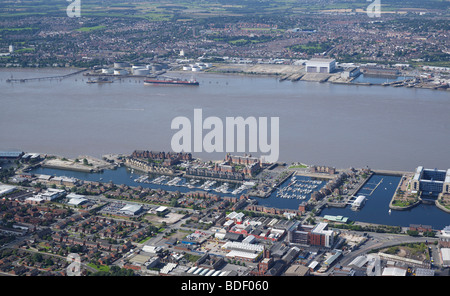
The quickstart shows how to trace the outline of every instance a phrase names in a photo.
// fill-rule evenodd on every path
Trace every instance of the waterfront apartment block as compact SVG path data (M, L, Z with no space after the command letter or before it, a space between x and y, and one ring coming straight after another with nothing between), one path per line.
M243 181L244 179L244 174L242 173L237 172L221 171L216 171L208 169L188 168L186 170L186 175L191 176L222 179L230 180Z
M142 150L135 150L131 156L132 158L143 159L159 162L164 166L171 166L176 164L182 161L189 161L193 159L191 153L182 153L166 152Z
M416 170L415 174L412 180L411 189L414 191L420 191L427 194L431 195L446 194L450 194L450 169L446 170L430 169L426 169L422 166L419 166Z
M168 167L157 165L151 164L145 161L139 159L131 158L126 158L125 161L125 165L145 172L152 173L161 174L172 175L176 172L172 169Z
M226 156L225 161L235 164L250 165L256 163L260 163L260 159L256 157L253 157L250 155L239 156L231 155L229 152Z
M333 175L336 173L336 168L332 167L324 166L311 166L310 168L310 172L313 173L324 173L328 174Z

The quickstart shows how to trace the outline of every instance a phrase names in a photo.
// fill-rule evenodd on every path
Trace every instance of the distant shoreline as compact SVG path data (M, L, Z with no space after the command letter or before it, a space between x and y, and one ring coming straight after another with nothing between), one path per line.
M188 74L207 74L227 75L255 77L254 76L279 78L281 82L284 81L290 81L294 82L301 81L308 82L329 83L342 85L363 86L380 86L403 87L417 89L439 90L444 91L450 91L450 87L446 88L429 84L421 86L409 86L404 84L402 80L391 82L389 84L385 85L381 83L363 82L352 82L358 77L353 77L349 79L341 79L338 73L323 74L319 73L315 74L311 73L300 73L292 70L290 71L274 71L274 69L256 72L250 71L246 71L242 68L241 70L231 71L226 70L222 71L216 69L216 65L205 71L195 72L191 72L180 70L169 70L165 73ZM26 67L0 67L0 71L13 70L17 71L24 70L38 70L42 69L49 70L75 70L75 72L63 75L59 78L76 74L83 71L89 71L90 69L74 67L44 67L40 68ZM148 76L124 75L104 75L107 76L122 78L145 78ZM43 79L46 77L31 77L27 78L23 78L23 80L34 80ZM294 67L294 65L274 65L270 64L269 66L281 66L278 68L285 68L290 66ZM229 66L238 65L241 67L246 66L252 67L256 65L251 65L229 64ZM16 80L21 80L21 78L13 78ZM58 76L52 77L57 78ZM101 74L97 76L102 76Z

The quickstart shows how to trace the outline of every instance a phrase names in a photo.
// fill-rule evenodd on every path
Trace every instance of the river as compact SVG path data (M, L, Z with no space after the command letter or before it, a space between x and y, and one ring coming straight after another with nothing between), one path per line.
M289 162L298 161L309 164L327 165L341 168L369 166L374 169L401 170L413 171L419 164L426 167L445 169L450 168L448 129L450 125L450 97L448 92L422 89L369 86L343 85L327 83L280 81L275 77L198 73L186 75L174 73L168 75L175 77L189 78L193 75L200 83L200 87L168 87L144 86L141 79L126 78L109 84L86 84L87 78L80 74L60 80L8 83L5 79L49 76L68 73L74 69L1 69L0 74L1 95L0 122L0 150L15 148L29 152L46 153L74 157L81 155L99 156L110 153L129 154L136 149L171 151L171 140L176 131L171 129L171 122L175 117L184 116L193 119L194 108L203 109L203 118L214 116L224 119L228 117L279 117L280 122L279 161ZM201 152L193 155L206 159L223 159L226 153L211 153Z

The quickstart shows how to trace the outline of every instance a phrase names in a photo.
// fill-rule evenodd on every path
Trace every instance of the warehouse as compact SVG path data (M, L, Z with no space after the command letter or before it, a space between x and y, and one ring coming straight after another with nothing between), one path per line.
M441 248L442 263L444 267L450 267L450 248Z
M24 154L24 152L20 151L0 151L0 159L13 160L21 158Z
M16 187L14 186L0 184L0 196L2 196L10 193L16 190Z
M131 216L138 215L142 210L142 206L138 205L134 205L128 204L119 210L119 213L124 215Z
M309 73L324 73L328 74L334 72L336 67L336 61L333 59L312 59L306 62L306 72Z
M258 260L262 254L264 250L264 246L263 245L243 243L237 242L227 242L221 247L226 250L229 251L226 256L227 258L245 261L254 262Z
M89 200L85 198L85 196L72 193L71 193L66 196L69 199L68 204L70 205L77 206L85 204L85 203Z

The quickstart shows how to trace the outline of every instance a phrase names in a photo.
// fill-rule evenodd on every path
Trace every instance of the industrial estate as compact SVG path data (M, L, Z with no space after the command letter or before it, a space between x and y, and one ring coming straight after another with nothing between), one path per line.
M440 170L418 167L416 172L393 172L351 168L342 170L332 167L300 164L266 163L250 155L226 155L222 161L203 161L188 153L157 152L146 150L137 150L129 155L105 155L101 160L86 156L75 159L18 151L2 151L1 200L1 247L0 270L2 274L21 275L66 275L70 262L64 257L74 253L80 255L80 275L116 274L121 275L209 276L383 276L387 275L430 276L448 275L450 260L450 226L436 229L429 225L411 224L405 227L359 222L344 216L319 215L323 209L331 207L350 207L354 212L370 206L371 193L381 188L383 180L371 185L371 178L375 175L400 177L390 203L390 211L401 211L425 203L432 203L442 211L450 213L450 170ZM296 201L296 208L265 206L258 202L269 199ZM98 179L72 177L71 173L86 173ZM121 173L125 171L127 176L112 180Z

